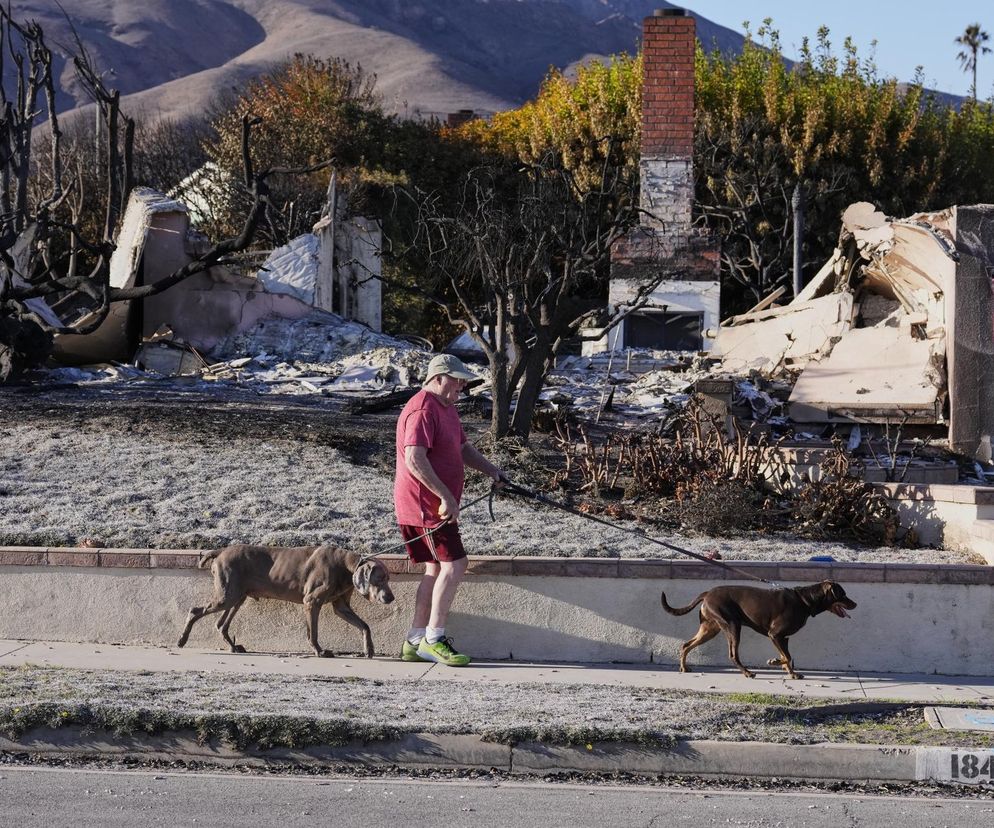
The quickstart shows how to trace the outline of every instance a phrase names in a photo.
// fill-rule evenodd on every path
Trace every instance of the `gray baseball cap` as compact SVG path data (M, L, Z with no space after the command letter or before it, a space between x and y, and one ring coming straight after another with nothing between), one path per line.
M434 376L445 374L457 379L470 380L478 379L477 375L471 372L458 357L450 354L439 354L430 359L424 381L426 385Z

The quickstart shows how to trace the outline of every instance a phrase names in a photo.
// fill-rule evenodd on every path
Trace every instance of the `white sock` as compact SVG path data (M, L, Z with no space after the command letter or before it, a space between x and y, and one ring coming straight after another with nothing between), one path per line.
M444 627L439 628L427 627L425 633L426 642L432 645L444 637Z
M417 645L425 635L427 629L423 627L420 628L412 627L407 634L407 641L413 645Z

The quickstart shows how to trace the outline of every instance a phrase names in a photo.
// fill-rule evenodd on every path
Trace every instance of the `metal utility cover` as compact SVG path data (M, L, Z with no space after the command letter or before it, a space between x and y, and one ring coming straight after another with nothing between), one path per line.
M926 707L925 712L926 721L934 729L994 731L994 710L970 708L938 707Z

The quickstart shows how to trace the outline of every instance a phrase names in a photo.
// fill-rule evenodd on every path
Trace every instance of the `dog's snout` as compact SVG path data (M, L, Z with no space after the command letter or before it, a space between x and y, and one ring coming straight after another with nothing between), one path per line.
M379 590L377 593L377 600L381 603L386 604L390 604L396 599L390 590Z

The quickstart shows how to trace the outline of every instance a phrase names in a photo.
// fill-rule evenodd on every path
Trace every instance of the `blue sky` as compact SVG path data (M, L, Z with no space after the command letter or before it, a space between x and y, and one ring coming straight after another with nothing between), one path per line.
M794 58L804 35L814 41L818 27L824 23L831 31L830 38L838 55L846 36L852 35L861 56L869 56L871 41L877 40L875 58L880 75L906 81L913 79L916 66L922 65L926 86L962 96L968 94L971 81L956 58L959 48L953 41L970 24L977 22L992 36L987 46L994 48L994 4L967 0L946 0L939 2L920 0L830 0L824 3L810 3L805 0L685 0L686 7L717 23L740 32L743 21L748 20L754 33L764 18L771 17L780 34L785 56ZM994 90L994 52L978 59L978 98L988 98Z

